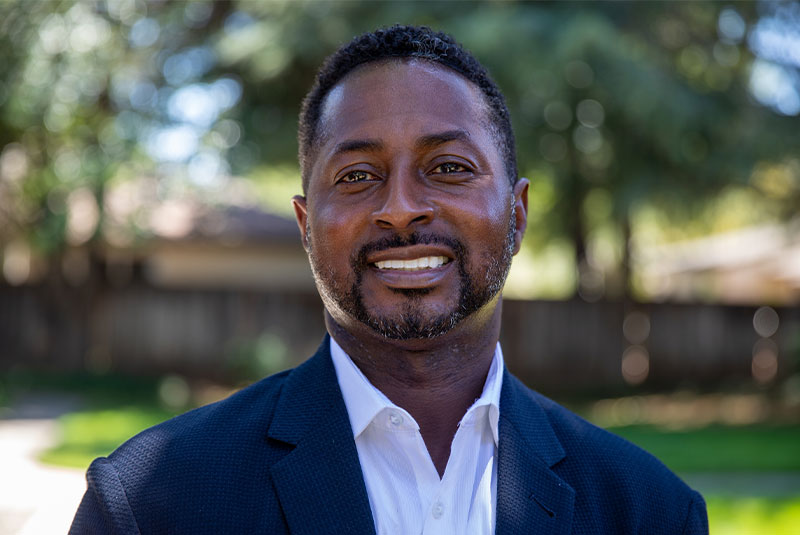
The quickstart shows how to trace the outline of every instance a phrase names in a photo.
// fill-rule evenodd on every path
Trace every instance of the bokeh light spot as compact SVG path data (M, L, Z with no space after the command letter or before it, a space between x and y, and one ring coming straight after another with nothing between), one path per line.
M726 8L721 11L718 21L718 29L721 36L735 42L741 41L745 34L746 30L746 24L744 20L738 12L731 8Z
M224 186L225 182L224 178L228 171L226 163L217 152L209 151L202 151L192 157L189 162L187 168L189 179L196 185L206 189L218 189Z
M152 45L157 41L160 34L160 25L155 19L149 18L141 18L131 28L129 36L129 41L132 47L137 48L144 48Z
M98 206L95 198L91 191L87 188L80 188L70 193L66 201L68 211L67 228L67 241L73 245L80 245L88 241L92 236L97 227L100 215Z
M770 382L777 376L778 368L778 363L777 352L775 348L766 344L757 344L755 349L751 364L751 369L753 377L758 383L762 384Z
M29 165L27 154L23 145L16 143L10 143L4 147L2 153L0 153L0 181L13 182L17 182L27 174Z
M573 141L577 149L582 152L588 154L594 153L602 148L604 142L603 137L599 130L595 128L591 128L581 125L573 131Z
M31 252L27 243L20 241L14 241L6 245L3 252L3 275L6 281L13 286L17 286L26 282L30 276L31 268Z
M566 142L563 137L557 134L545 134L540 140L539 148L541 153L546 160L552 162L562 161L566 154L567 149Z
M780 323L778 314L773 308L766 306L758 308L753 317L753 325L756 332L762 337L767 338L773 335L777 332Z
M168 409L179 410L184 408L188 405L191 398L191 390L186 380L179 376L175 375L168 375L161 380L158 389L158 395L160 400Z
M162 161L169 161L176 162L185 161L196 152L199 142L199 136L196 130L190 126L183 125L160 129L148 136L147 145L148 152L155 158Z
M800 114L800 95L795 86L796 75L788 71L786 67L760 59L756 59L751 68L750 82L750 91L759 102L774 109L783 115L792 116Z
M198 78L207 72L215 64L215 57L212 51L207 47L195 47L169 57L164 63L162 70L164 77L170 85L177 86Z
M645 347L634 345L627 348L623 354L621 366L621 371L624 379L628 384L637 385L645 381L650 371L649 355Z
M565 67L565 77L568 83L573 87L580 89L589 87L594 81L594 72L590 66L586 62L580 61L570 61Z
M186 2L184 12L184 21L187 26L194 28L201 28L207 24L212 14L214 7L214 2L208 1L195 1L191 2Z
M553 129L559 131L566 130L572 121L572 111L564 102L556 101L548 104L544 109L544 118L548 125Z
M579 122L584 126L594 128L599 127L603 123L605 115L604 108L598 101L591 99L587 99L578 103L576 110L576 115Z
M630 343L638 345L644 343L647 339L650 333L650 321L648 315L639 311L634 311L627 315L623 322L623 333L625 337Z

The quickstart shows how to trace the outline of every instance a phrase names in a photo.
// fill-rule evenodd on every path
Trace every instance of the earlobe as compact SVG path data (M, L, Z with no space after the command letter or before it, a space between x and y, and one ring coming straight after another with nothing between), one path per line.
M527 225L528 194L529 182L528 178L520 177L514 186L513 190L515 211L515 222L516 228L514 238L514 247L513 254L517 254L521 247L523 238Z
M301 195L295 195L292 199L292 203L296 218L297 223L301 234L301 239L304 249L308 250L307 221L307 199Z

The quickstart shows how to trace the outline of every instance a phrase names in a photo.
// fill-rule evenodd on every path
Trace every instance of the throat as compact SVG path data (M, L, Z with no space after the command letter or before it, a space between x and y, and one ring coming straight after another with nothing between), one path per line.
M457 427L449 432L431 433L424 430L420 423L420 431L427 450L436 469L440 479L443 478L450 457L453 440L457 431Z

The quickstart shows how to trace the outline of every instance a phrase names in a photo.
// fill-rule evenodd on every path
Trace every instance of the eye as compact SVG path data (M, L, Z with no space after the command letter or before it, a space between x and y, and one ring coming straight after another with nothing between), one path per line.
M466 166L456 163L452 162L449 162L438 165L433 171L436 174L444 174L459 173L468 172L469 170Z
M377 178L373 174L365 171L359 170L355 170L349 172L340 178L338 182L347 183L354 183L374 180Z

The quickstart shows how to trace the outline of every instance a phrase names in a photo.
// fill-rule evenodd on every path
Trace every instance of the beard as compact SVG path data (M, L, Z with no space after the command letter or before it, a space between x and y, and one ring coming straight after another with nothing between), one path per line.
M350 265L355 279L350 286L340 283L337 276L316 257L313 248L309 245L308 253L316 284L327 307L334 307L361 322L388 339L403 340L434 338L445 334L467 317L481 309L495 297L502 288L509 271L513 255L515 227L515 212L513 204L505 240L494 249L483 254L480 263L479 274L469 272L467 268L472 254L462 241L437 234L415 232L406 236L396 234L364 245L350 257ZM397 294L406 297L401 310L388 314L377 314L370 312L364 302L362 288L362 279L369 266L366 260L369 254L379 251L418 244L435 244L447 246L453 252L459 279L457 302L449 311L436 314L426 313L423 298L430 293L431 288L411 289L391 289ZM308 243L312 243L310 232L307 227Z

